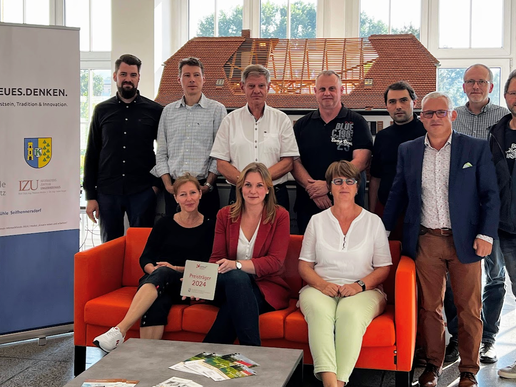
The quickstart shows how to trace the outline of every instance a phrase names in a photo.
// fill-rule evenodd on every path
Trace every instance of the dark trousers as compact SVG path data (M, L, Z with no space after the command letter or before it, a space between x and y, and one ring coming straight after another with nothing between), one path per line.
M220 208L220 201L218 189L216 183L212 185L214 187L213 191L202 195L201 199L199 203L199 212L205 216L206 218L215 220L218 212ZM180 210L176 201L173 195L166 190L164 190L165 208L165 214L170 217ZM207 180L199 180L200 184L203 185Z
M98 193L97 198L99 209L99 218L101 237L102 242L106 242L115 239L124 235L124 216L126 212L131 227L153 227L155 218L156 204L156 195L152 187L141 192L129 195L113 195Z
M438 236L427 233L419 236L419 246L415 263L421 302L420 325L428 362L441 368L445 354L445 330L442 312L446 281L446 273L449 273L451 284L454 291L454 300L458 313L458 341L460 358L459 371L477 373L479 369L479 348L482 337L481 304L481 261L465 264L460 262L457 257L452 236Z
M290 209L290 205L287 187L285 182L281 184L274 185L274 188L277 204L283 206L288 212ZM236 186L231 185L228 202L229 205L233 204L236 200Z
M261 342L259 330L259 315L273 309L265 300L256 283L253 276L239 270L231 270L233 271L218 275L214 303L220 307L217 317L212 327L203 341L209 343L233 344L237 337L240 344L245 345L260 346Z
M182 282L183 273L174 270L168 267L159 267L150 274L145 274L140 278L138 290L145 284L149 283L155 286L158 296L154 302L141 318L140 326L142 327L166 325L168 322L168 315L172 305L189 303L189 300L182 300L180 293Z

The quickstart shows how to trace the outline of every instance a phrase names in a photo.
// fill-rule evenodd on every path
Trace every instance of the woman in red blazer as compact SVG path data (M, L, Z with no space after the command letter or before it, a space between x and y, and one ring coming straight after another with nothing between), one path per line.
M232 344L237 337L242 345L261 345L259 330L259 315L266 312L287 307L290 289L282 277L283 265L287 251L290 232L289 212L277 205L271 175L263 163L251 163L242 172L237 181L236 188L236 202L220 210L217 216L214 244L210 261L219 264L219 272L214 303L220 307L216 320L205 338L204 342Z

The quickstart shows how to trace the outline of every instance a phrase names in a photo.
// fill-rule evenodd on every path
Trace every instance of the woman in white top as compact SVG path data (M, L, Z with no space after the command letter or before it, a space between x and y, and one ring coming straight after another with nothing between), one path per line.
M340 387L346 384L359 356L363 335L372 319L382 313L387 302L381 284L387 277L392 263L388 241L383 223L378 216L367 211L354 202L360 182L360 174L354 165L347 161L338 161L330 165L325 176L330 193L334 199L334 206L312 217L305 232L299 263L299 271L302 278L307 284L300 292L300 308L308 324L309 343L314 362L314 372L317 378L321 379L325 387Z
M251 163L241 172L236 185L236 202L220 210L217 216L214 244L210 261L219 264L219 272L214 303L220 307L216 320L205 338L204 342L232 344L237 337L242 345L260 345L259 322L259 315L265 312L288 307L290 289L282 277L284 260L287 252L290 229L289 213L282 207L277 205L271 175L263 163Z

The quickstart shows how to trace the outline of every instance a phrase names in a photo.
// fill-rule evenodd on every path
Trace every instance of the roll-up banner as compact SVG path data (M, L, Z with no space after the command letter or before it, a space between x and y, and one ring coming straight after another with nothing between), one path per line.
M78 251L80 214L79 201L80 190L79 145L80 120L79 69L79 30L74 28L20 25L0 23L0 334L11 333L71 323L73 319L73 256Z

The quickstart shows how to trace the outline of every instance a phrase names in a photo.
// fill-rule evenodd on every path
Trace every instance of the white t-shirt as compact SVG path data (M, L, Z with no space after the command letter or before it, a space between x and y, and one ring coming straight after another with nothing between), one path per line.
M299 157L299 152L291 121L286 114L277 109L265 105L264 113L258 120L251 114L247 104L243 107L235 110L226 116L222 121L216 136L210 156L214 158L230 162L236 168L241 172L250 162L261 162L268 168L279 162L281 157ZM287 174L273 181L274 185L287 182Z
M392 261L388 241L383 223L378 216L363 209L357 218L353 220L346 235L344 235L338 221L333 214L331 208L312 216L305 232L299 260L315 263L314 268L315 272L326 281L340 285L349 284L363 278L372 272L374 268L392 265ZM382 290L381 284L378 289Z

